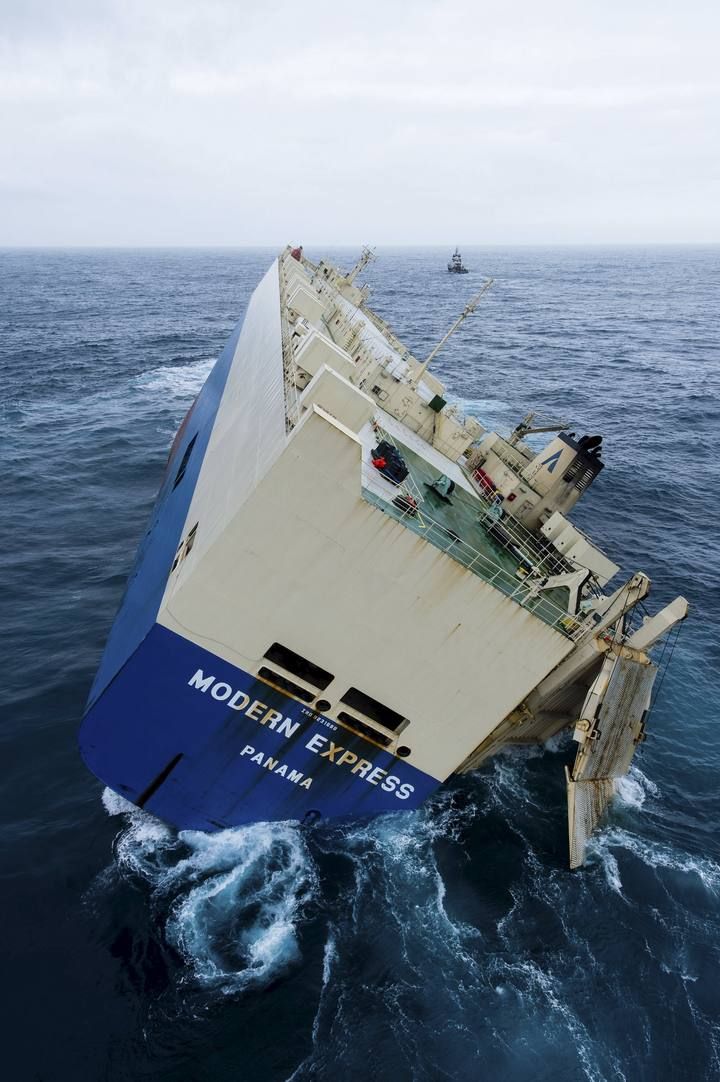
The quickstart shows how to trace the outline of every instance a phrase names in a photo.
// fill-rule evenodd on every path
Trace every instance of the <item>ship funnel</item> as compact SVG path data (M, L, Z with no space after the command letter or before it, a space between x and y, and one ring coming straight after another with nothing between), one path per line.
M531 484L533 489L542 496L561 492L566 489L575 491L576 495L572 503L581 495L602 469L604 465L599 456L602 440L599 436L590 437L586 436L578 440L565 433L560 433L522 470L522 477Z

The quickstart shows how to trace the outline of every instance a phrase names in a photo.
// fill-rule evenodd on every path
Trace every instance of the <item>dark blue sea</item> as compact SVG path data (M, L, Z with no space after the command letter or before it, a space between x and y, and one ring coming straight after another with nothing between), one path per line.
M530 408L605 437L606 468L573 516L629 573L642 568L653 579L652 608L682 592L692 604L650 720L649 734L581 873L568 871L563 765L574 754L571 741L500 756L476 773L449 784L420 812L304 831L294 824L262 824L213 835L178 835L141 813L127 814L80 763L75 738L84 703L155 495L174 432L274 254L270 250L7 250L0 253L0 373L2 380L2 739L1 803L2 1077L10 1082L323 1082L332 1080L534 1082L698 1080L720 1078L720 737L718 733L720 424L718 339L720 248L465 250L470 275L454 278L444 271L449 250L381 250L366 274L376 307L420 358L439 338L487 273L497 280L480 308L438 357L434 370L485 423L508 431ZM356 252L331 253L349 267Z

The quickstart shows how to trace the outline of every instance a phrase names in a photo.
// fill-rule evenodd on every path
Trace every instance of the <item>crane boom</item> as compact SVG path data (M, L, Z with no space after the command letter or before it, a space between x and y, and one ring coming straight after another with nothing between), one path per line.
M485 281L482 288L466 305L461 313L444 336L431 352L425 361L416 372L411 382L416 387L427 370L430 364L439 351L466 318L474 312L483 296L493 283L494 279L490 278Z

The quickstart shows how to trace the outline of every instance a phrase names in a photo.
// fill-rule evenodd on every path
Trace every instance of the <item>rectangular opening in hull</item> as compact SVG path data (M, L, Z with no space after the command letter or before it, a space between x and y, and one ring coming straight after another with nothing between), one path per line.
M334 678L333 674L327 671L281 644L276 642L272 644L265 653L264 657L321 690L327 688Z
M307 703L312 702L315 697L313 693L289 680L282 675L271 670L266 667L261 667L258 672L259 677L273 684L284 691Z
M402 715L355 688L350 688L342 698L341 701L352 708L358 710L374 721L388 729L396 731L403 725L405 719Z
M337 715L338 720L342 722L361 735L365 736L374 742L384 747L389 747L392 743L392 739L363 722L355 717L350 715L343 711L339 711Z

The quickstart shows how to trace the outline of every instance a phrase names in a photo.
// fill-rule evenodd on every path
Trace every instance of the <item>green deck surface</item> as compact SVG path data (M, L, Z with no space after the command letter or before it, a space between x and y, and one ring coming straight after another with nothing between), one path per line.
M457 485L448 503L426 484L438 479L438 470L400 442L395 441L408 467L412 479L422 495L424 501L414 517L367 489L363 489L364 499L373 504L480 577L521 604L546 623L556 625L561 611L566 612L567 590L562 588L546 592L526 603L527 589L522 587L524 576L517 573L524 561L489 534L490 521L485 525L480 521L486 510L485 503ZM569 629L558 625L557 629L566 635ZM533 562L532 555L527 553L528 564Z

